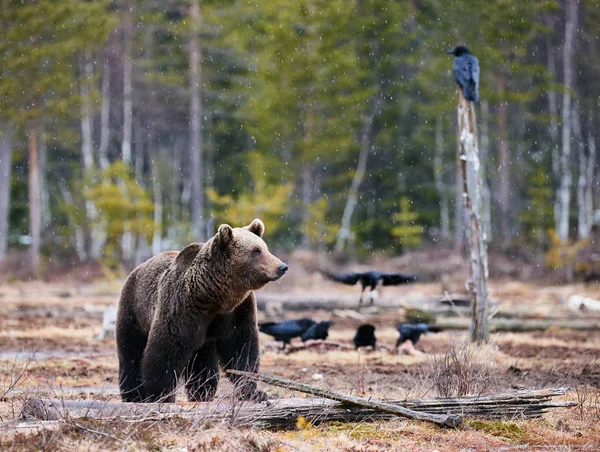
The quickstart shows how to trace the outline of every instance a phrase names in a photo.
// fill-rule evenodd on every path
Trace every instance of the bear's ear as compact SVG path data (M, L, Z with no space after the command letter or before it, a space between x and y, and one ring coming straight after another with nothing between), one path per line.
M177 265L181 265L188 266L194 259L197 255L200 250L201 245L198 243L192 243L182 250L176 257L175 262Z
M233 239L233 230L231 226L227 224L221 224L218 230L217 237L219 244L223 247L227 247Z
M264 224L260 219L256 218L247 226L244 228L246 229L258 236L261 237L263 236L265 228Z

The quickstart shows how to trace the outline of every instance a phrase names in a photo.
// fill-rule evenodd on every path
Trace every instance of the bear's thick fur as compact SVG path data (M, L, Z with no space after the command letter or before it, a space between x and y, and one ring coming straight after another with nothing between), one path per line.
M119 384L123 401L131 402L156 401L175 402L174 392L179 376L185 380L189 401L210 401L216 392L220 367L257 372L259 363L258 336L256 321L256 304L254 292L269 282L282 278L288 266L271 254L262 238L265 225L257 218L251 224L242 228L233 228L225 224L220 226L216 235L206 243L193 243L180 252L165 252L153 257L133 270L124 284L117 313L116 336L119 360ZM267 396L256 388L256 383L227 374L234 384L241 399L264 400Z

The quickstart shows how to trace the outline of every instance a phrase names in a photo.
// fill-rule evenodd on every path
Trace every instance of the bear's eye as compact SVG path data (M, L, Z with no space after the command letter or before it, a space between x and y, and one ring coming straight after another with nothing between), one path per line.
M263 251L259 248L255 248L254 250L253 248L252 254L255 256L257 256L261 254L262 252Z

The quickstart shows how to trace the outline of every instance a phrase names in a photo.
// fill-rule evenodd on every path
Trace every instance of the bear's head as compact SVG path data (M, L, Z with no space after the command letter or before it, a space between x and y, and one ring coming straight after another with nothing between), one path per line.
M228 259L228 272L244 290L258 290L269 282L278 280L286 273L288 266L275 256L269 252L267 245L262 238L265 228L263 222L259 219L255 219L247 226L240 228L233 228L225 223L220 226L213 240L214 253L224 253Z

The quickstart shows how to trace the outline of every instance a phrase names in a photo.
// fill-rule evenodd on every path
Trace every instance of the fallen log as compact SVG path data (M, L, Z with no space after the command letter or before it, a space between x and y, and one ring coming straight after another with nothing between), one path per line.
M462 424L462 420L460 416L451 414L445 415L438 415L414 411L398 405L393 405L376 400L359 397L322 389L313 386L263 374L239 371L230 369L226 372L276 386L334 400L343 403L370 409L400 416L415 420L421 420L435 423L442 426L456 428Z
M282 350L279 342L268 343L263 347L263 351L272 351L281 352L287 354L309 350L318 353L327 353L331 351L354 351L355 347L351 345L335 341L325 340L308 340L307 342L299 343L292 343Z
M551 327L578 330L600 330L600 321L596 320L573 320L551 319L506 319L494 319L490 321L490 330L498 332L501 331L527 331L546 330ZM437 317L434 325L445 330L468 330L470 327L470 319L461 317L447 318L443 318Z
M336 421L343 422L365 422L394 419L396 415L362 407L345 405L329 399L319 398L287 398L270 400L260 404L233 401L227 397L213 402L188 404L129 403L82 400L31 399L23 407L21 417L25 419L35 419L41 421L58 421L64 419L78 419L113 420L117 417L127 422L170 419L177 417L207 423L224 423L262 429L286 429L295 427L298 417L302 416L313 424ZM526 390L494 395L470 396L450 398L414 399L386 401L390 405L400 404L414 411L442 414L452 414L485 419L523 419L540 417L549 409L576 406L576 402L553 402L551 398L566 394L566 388Z

